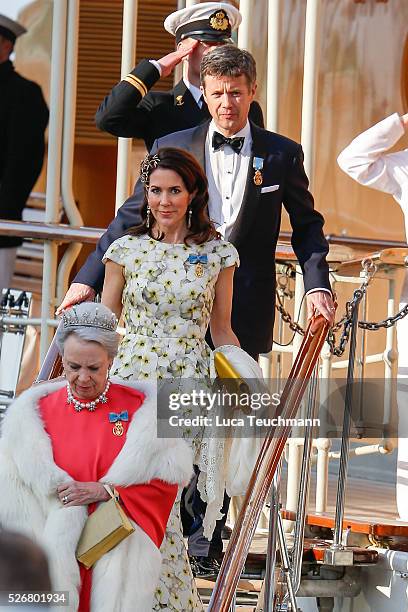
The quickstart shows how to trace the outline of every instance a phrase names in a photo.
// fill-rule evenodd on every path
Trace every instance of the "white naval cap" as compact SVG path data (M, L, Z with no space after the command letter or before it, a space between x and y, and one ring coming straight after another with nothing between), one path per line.
M27 31L22 25L4 15L0 14L0 35L1 35L9 40L14 43L17 37L23 34Z
M232 42L231 37L231 32L237 29L242 20L241 13L231 4L224 2L206 2L190 6L172 13L164 20L164 27L168 32L176 37L177 44L182 40L189 37L204 41L223 42L228 43Z

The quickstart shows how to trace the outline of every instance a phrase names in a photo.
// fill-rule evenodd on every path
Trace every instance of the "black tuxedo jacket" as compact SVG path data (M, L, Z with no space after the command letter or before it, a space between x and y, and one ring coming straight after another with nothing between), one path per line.
M303 271L306 291L316 288L330 288L327 260L328 245L323 234L323 217L315 210L312 196L308 190L308 181L303 166L303 153L300 145L289 139L251 124L253 147L241 209L229 239L236 247L240 256L240 267L235 271L232 323L234 329L244 349L251 354L270 351L272 343L275 297L275 251L279 233L282 205L287 209L293 230L292 244ZM75 278L75 282L81 282L100 290L103 284L104 268L101 260L109 245L129 228L141 222L140 211L143 200L143 185L138 181L133 195L123 205L99 242L95 252L91 254ZM154 142L152 153L162 146L175 146L191 151L205 169L205 140L209 124L208 122L195 128L169 135ZM258 186L253 181L255 171L252 162L254 156L263 158L263 184Z
M121 80L104 99L95 115L95 119L97 127L118 137L140 138L145 141L146 148L150 151L152 145L155 140L173 132L189 129L211 118L205 103L201 110L182 79L172 90L166 92L150 91L143 97L139 90L129 82ZM160 77L159 73L155 66L148 60L142 60L130 74L140 79L148 91L155 84ZM257 102L253 102L250 109L249 118L260 127L264 126L263 116L261 108Z

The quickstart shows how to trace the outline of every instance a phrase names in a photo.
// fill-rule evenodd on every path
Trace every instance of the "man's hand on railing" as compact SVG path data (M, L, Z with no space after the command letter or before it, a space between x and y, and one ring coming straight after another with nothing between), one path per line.
M334 321L336 308L331 294L325 291L318 291L320 290L309 293L306 297L307 307L307 316L309 320L315 313L320 314L333 325Z
M78 303L86 301L93 301L95 297L96 293L94 289L86 284L78 283L72 283L65 296L60 306L57 308L56 313L58 316L61 315L64 310Z

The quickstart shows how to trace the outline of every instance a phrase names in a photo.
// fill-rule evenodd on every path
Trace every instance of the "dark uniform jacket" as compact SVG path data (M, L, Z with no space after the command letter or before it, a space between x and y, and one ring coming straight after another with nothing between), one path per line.
M44 134L48 121L48 109L39 86L35 83L24 78L15 71L13 65L9 60L0 64L0 218L16 220L20 220L28 197L40 173L42 167L44 154ZM0 237L0 248L16 246L21 244L22 240L18 238L8 237Z
M192 95L182 80L169 92L148 91L157 81L160 77L159 71L150 61L144 60L128 75L129 81L123 80L116 85L100 105L95 117L97 127L118 137L140 138L144 140L149 152L154 141L168 134L194 127L210 118L206 103L200 109ZM257 102L253 102L250 109L249 118L260 127L264 127L263 115L261 108Z
M308 182L303 165L303 153L300 145L287 138L260 128L251 123L253 146L242 205L229 239L236 247L240 256L240 266L235 272L234 281L232 326L240 341L243 349L253 355L271 350L274 315L275 293L275 251L278 238L283 204L288 212L293 230L292 244L303 271L306 291L316 288L330 289L328 269L326 258L328 247L322 229L324 222L322 215L314 210L313 198L308 189ZM144 191L143 186L138 180L134 193L118 211L117 215L101 238L94 253L90 255L74 280L100 290L103 284L104 268L101 260L109 245L129 228L141 221L140 213ZM192 153L205 169L205 141L209 122L195 128L171 134L155 142L151 152L162 146L182 147ZM255 185L253 161L254 157L263 158L262 185Z

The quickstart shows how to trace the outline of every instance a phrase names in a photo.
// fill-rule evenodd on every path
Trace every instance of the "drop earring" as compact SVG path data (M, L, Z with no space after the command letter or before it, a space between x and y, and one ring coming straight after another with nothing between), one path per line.
M192 210L190 207L188 211L187 228L189 229L191 228L192 214Z
M150 214L151 210L149 204L147 206L146 223L146 227L149 228L150 226Z

